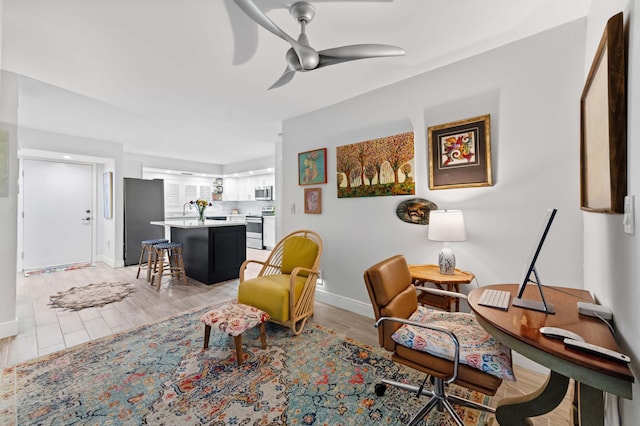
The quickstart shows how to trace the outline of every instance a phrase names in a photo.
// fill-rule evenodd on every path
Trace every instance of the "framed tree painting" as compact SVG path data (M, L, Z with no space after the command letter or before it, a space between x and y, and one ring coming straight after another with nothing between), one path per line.
M308 185L323 184L327 183L326 166L326 148L321 148L315 150L304 152L298 154L299 181L299 185Z
M493 184L492 179L490 133L490 114L431 127L428 128L429 158L429 189L437 189L489 186Z
M414 138L414 132L403 133L336 147L337 194L339 198L344 198L411 195L415 195Z
M626 191L627 169L627 132L626 80L625 38L623 28L623 16L620 12L609 20L596 52L595 57L586 80L581 99L581 165L580 170L581 192L581 210L605 213L623 213Z
M321 188L304 188L304 212L310 214L320 214L322 211L322 196Z

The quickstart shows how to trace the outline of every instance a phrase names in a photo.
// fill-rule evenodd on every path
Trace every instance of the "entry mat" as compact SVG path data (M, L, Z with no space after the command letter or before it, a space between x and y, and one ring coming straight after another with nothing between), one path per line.
M79 269L87 267L92 267L95 265L91 262L84 263L80 263L64 265L61 265L49 267L37 269L25 270L24 271L25 276L39 275L42 274L63 271L67 271Z

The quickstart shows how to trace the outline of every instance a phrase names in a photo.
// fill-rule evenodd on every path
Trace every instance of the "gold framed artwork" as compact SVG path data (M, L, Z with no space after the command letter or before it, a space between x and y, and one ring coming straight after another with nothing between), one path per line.
M414 132L408 132L336 147L337 188L338 198L410 195L415 195Z
M322 211L322 195L321 188L320 187L316 188L304 188L304 212L308 214L320 214Z
M429 160L429 189L441 189L489 186L493 184L492 177L490 131L490 115L481 116L434 126L428 128Z
M298 154L299 181L299 185L308 185L323 184L327 183L326 168L326 148L321 148L315 150L304 152Z
M581 210L604 213L623 213L627 176L627 132L626 83L626 46L623 25L623 16L622 12L609 19L598 47L581 96L581 131L580 154Z

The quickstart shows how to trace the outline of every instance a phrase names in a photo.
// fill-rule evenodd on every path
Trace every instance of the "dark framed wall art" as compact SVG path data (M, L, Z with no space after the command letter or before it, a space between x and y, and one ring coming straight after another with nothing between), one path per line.
M580 154L581 210L605 213L623 213L627 176L627 136L626 77L626 46L623 25L623 14L620 13L609 19L598 47L581 96L581 137Z
M490 115L481 116L430 127L428 129L429 159L429 189L437 189L489 186L493 185L492 178L490 134Z
M323 184L327 183L326 168L326 148L321 148L315 150L304 152L298 154L299 181L299 185L308 185Z

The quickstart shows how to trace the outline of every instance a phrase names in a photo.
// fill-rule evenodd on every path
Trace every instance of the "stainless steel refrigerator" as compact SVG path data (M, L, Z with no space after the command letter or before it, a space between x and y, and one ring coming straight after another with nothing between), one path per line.
M133 265L138 263L141 251L141 240L164 238L164 226L150 225L150 221L164 221L164 181L160 179L149 180L132 178L124 178L124 250L123 257L125 266Z

